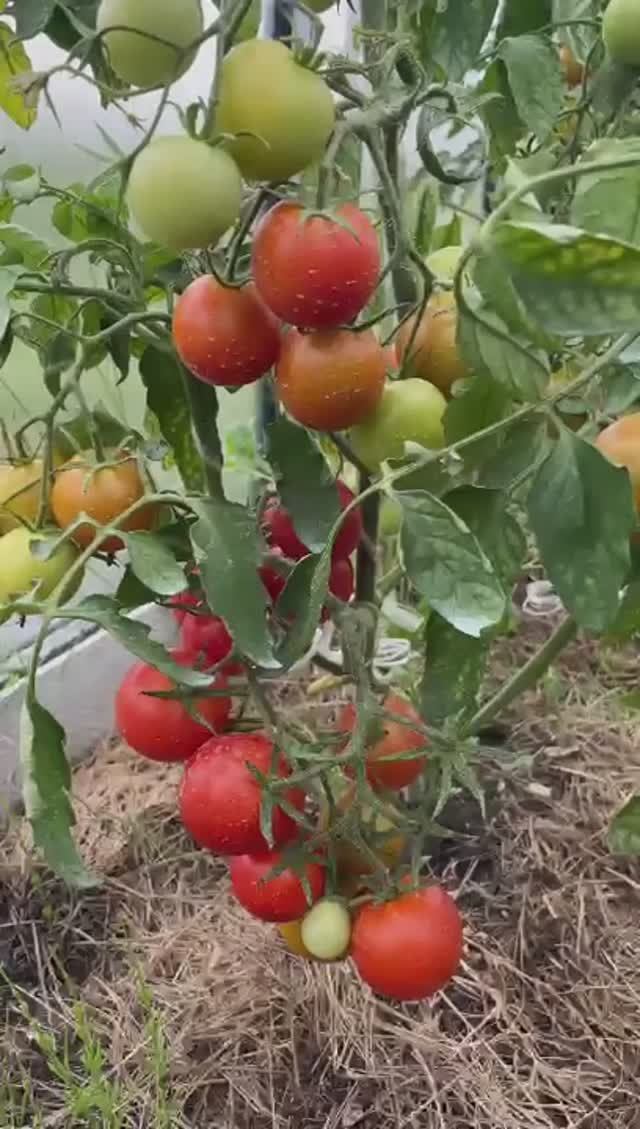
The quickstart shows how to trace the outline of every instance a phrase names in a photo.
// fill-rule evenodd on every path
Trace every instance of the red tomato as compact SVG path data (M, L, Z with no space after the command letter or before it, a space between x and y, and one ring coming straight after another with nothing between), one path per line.
M282 852L276 850L259 855L241 855L231 859L230 873L233 890L240 904L249 912L265 921L283 923L301 918L307 911L324 893L326 874L324 867L314 862L304 864L304 871L311 893L311 904L307 899L299 874L289 866L275 877L268 877L271 870L281 861Z
M258 570L262 582L273 604L277 603L279 597L286 586L287 578L268 565L263 565ZM284 559L285 555L279 547L273 546L271 550L272 554Z
M233 647L233 640L227 629L223 620L219 616L187 614L182 625L181 642L182 649L196 659L202 660L206 668L216 665L229 655Z
M284 337L276 377L280 400L293 419L309 428L324 431L341 431L360 423L374 412L383 394L386 371L386 361L384 351L372 330L336 329L304 334L292 329Z
M238 288L222 286L213 276L204 275L192 282L177 301L173 318L173 339L179 356L192 373L205 382L218 386L236 387L252 383L266 373L278 360L281 340L278 321L260 300L251 284Z
M351 322L368 302L376 286L380 271L380 253L375 229L365 214L354 204L346 203L337 208L335 215L340 222L328 215L308 214L300 203L283 201L270 210L257 227L252 246L252 272L258 292L267 306L285 322L306 329L327 329Z
M350 601L354 593L354 571L350 561L345 559L333 561L328 585L330 593L338 599L346 603ZM329 618L330 614L329 610L325 608L322 615L323 620Z
M424 734L399 722L384 717L381 722L384 734L367 749L367 777L373 787L382 787L393 790L400 790L415 781L424 769L425 757L403 760L389 760L388 758L424 748L426 741ZM418 713L406 699L391 692L384 701L384 711L403 717L421 727L424 723ZM351 702L343 707L338 719L337 727L340 732L353 733L356 721L356 708Z
M190 706L203 721L196 720L180 701L148 697L149 692L164 692L176 689L173 681L150 665L140 662L131 667L116 693L115 706L116 725L122 737L131 748L149 759L166 762L187 760L210 736L212 731L221 731L226 727L231 713L231 699L226 697L190 698ZM179 651L174 651L171 656L182 665L190 665L190 657ZM219 676L211 684L211 689L226 689L227 683L225 677Z
M185 591L173 597L168 601L168 605L171 609L175 620L181 626L188 614L189 609L198 609L202 604L202 598L188 590Z
M455 975L461 961L463 938L462 919L455 903L442 887L432 886L402 894L393 900L382 903L369 903L361 907L356 917L351 938L351 954L361 978L378 994L407 1001L424 999L438 991Z
M185 768L179 799L181 818L187 830L201 846L224 855L261 854L269 849L260 829L262 788L248 766L252 766L265 775L271 774L274 744L263 734L232 734L227 736L212 738L203 744ZM281 844L297 837L299 828L295 820L278 806L273 806L272 829L275 844ZM298 810L304 807L304 791L292 787L283 795L287 802ZM281 756L277 763L277 775L283 779L290 773L287 764Z
M290 515L275 496L267 503L263 515L263 527L269 544L280 549L286 557L296 561L310 554L310 550L297 535ZM363 527L361 510L356 506L342 523L333 548L333 559L337 560L349 557L359 544ZM353 500L355 496L345 483L338 479L336 483L341 509L344 511Z

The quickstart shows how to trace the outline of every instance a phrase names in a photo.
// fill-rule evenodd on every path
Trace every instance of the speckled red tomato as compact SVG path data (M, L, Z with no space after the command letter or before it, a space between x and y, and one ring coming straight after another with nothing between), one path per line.
M182 625L181 642L182 648L196 660L202 660L204 666L208 667L216 665L229 655L233 647L233 640L227 629L223 620L219 616L187 614Z
M321 431L341 431L361 423L375 411L383 393L386 370L385 352L372 330L351 330L347 329L325 330L304 334L292 329L284 336L281 354L276 371L277 388L281 402L293 419L309 428Z
M202 719L202 723L191 715L180 701L150 697L149 693L172 691L176 688L173 681L150 665L141 662L134 665L127 673L117 692L115 702L116 725L122 737L133 750L150 759L162 762L182 761L188 759L215 731L220 732L227 726L231 712L231 701L229 697L190 698L190 706ZM191 665L190 656L175 650L171 656L182 665ZM222 690L227 688L226 678L218 675L211 685L211 689Z
M276 876L269 877L270 872L281 862L282 853L276 850L259 855L243 855L230 859L230 873L233 890L238 900L248 912L263 920L276 923L283 923L299 919L324 893L326 876L325 868L314 862L306 863L303 869L311 895L311 904L308 900L299 874L289 866Z
M179 356L192 373L205 382L218 386L238 387L254 382L266 373L279 359L281 341L278 321L259 298L252 284L234 288L222 285L211 274L194 279L177 301L173 319L173 340Z
M273 743L263 734L232 734L207 741L185 767L179 799L181 817L187 830L201 846L226 856L263 852L269 849L260 828L262 789L249 766L268 776L272 772ZM280 807L274 806L272 816L272 832L275 845L288 842L297 837L300 825ZM301 811L304 804L304 791L292 787L284 795L287 803ZM278 777L285 778L290 770L281 756L276 760Z
M368 302L376 286L380 272L380 255L376 231L368 217L354 204L346 203L336 209L335 216L309 213L297 202L283 201L269 211L256 229L252 249L252 273L257 288L263 300L278 317L292 325L308 329L327 329L348 323L356 317Z
M398 1000L413 1001L427 998L442 988L455 974L461 961L463 942L462 919L454 901L444 889L437 885L405 893L387 902L365 904L357 913L351 937L351 955L361 978L378 994Z
M263 515L263 528L270 544L280 549L285 556L293 560L298 560L308 555L310 551L297 535L290 515L278 499L274 497L268 502ZM359 507L355 507L343 521L333 547L333 559L337 560L349 557L358 546L362 533L362 515ZM344 511L354 499L354 493L339 479L336 484L341 509Z

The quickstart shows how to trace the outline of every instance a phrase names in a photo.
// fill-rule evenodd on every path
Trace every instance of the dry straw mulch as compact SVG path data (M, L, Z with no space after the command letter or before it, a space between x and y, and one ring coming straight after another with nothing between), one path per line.
M458 898L468 923L466 959L460 977L431 1005L396 1006L375 999L359 984L349 964L326 967L305 964L284 952L271 929L251 920L230 901L224 865L190 848L173 813L177 772L143 764L122 748L105 748L75 774L81 837L88 858L108 875L105 887L78 899L31 865L15 834L5 844L0 905L0 957L12 987L4 986L0 1052L8 1078L31 1077L32 1097L25 1125L98 1126L112 1129L476 1129L640 1129L640 866L611 856L605 838L609 816L640 783L639 726L616 705L620 688L636 679L637 655L606 656L577 645L540 691L527 696L510 719L509 750L519 755L500 769L498 750L486 769L496 785L493 821L470 842L448 846L432 864ZM93 1031L106 1050L108 1077L126 1086L121 1120L73 1120L68 1096L33 1036L26 1014L56 1035L77 1029L77 1000L84 1001ZM164 1086L169 1102L158 1115L157 1074L149 1071L152 1009L168 1052ZM506 668L512 660L506 647L501 660Z

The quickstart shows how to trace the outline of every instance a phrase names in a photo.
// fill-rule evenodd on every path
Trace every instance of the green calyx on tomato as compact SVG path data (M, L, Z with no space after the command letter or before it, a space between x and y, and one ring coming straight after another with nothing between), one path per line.
M603 17L602 30L604 43L608 54L613 61L624 65L635 66L640 66L640 11L636 0L610 0Z
M78 550L69 540L60 544L50 553L46 554L46 541L51 545L51 537L32 531L21 525L0 537L0 623L11 615L10 610L2 610L2 606L22 597L32 596L37 600L45 600L59 585L78 557ZM78 588L82 578L82 569L78 570L64 589L61 602L70 599Z
M219 133L234 136L228 148L246 180L280 182L292 177L320 159L335 123L334 100L328 86L319 75L296 62L290 50L278 41L253 39L236 45L224 59L216 122Z
M111 66L118 77L128 84L139 87L149 87L166 84L175 80L189 68L196 54L185 50L202 35L204 25L200 0L181 0L180 5L171 0L101 0L97 15L97 31L103 33L103 43Z
M405 444L409 442L431 449L440 449L444 444L443 416L446 409L446 400L440 391L427 381L415 377L386 383L380 403L374 413L353 429L349 435L356 455L374 472L384 460L404 458Z
M226 230L236 222L240 213L242 184L238 168L230 156L219 147L214 147L185 135L160 137L151 141L136 158L131 169L127 190L127 199L133 217L147 237L175 251L204 248L215 244Z

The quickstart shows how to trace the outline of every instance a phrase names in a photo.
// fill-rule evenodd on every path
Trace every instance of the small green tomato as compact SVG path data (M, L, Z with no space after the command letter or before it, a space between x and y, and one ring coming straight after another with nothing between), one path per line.
M349 946L351 934L351 919L347 908L342 902L328 897L316 903L302 920L301 938L305 947L311 955L317 959L325 961L338 960L345 956Z

